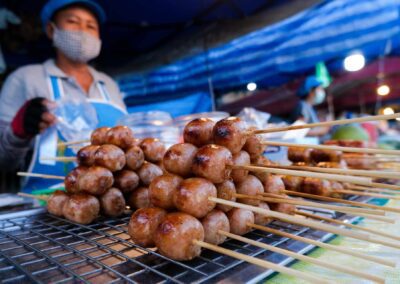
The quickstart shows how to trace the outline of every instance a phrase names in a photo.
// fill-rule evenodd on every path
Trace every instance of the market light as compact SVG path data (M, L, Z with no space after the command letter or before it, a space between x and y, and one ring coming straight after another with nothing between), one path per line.
M257 89L257 84L253 82L249 83L247 85L247 90L249 91L253 91Z
M394 108L388 107L387 107L383 109L383 114L386 115L390 115L395 113L393 109Z
M389 94L390 93L390 89L388 85L380 85L377 89L376 91L379 96L385 96Z
M361 70L365 65L365 58L361 53L357 53L347 56L344 60L344 66L345 70L352 72Z

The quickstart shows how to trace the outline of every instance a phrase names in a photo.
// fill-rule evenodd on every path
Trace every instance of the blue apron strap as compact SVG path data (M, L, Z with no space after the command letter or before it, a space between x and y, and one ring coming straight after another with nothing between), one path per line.
M105 101L110 102L111 100L108 92L103 82L98 81L97 84L97 86L101 95Z

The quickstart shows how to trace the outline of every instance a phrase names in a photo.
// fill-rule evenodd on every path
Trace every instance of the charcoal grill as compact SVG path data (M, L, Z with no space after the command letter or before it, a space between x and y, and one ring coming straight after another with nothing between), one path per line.
M132 243L129 239L126 226L129 220L129 214L119 218L101 218L91 225L80 225L49 214L42 208L0 215L0 278L3 283L125 283L233 283L243 282L254 283L271 276L274 272L204 249L201 256L191 261L185 262L174 261L159 254L153 249L143 248ZM287 265L295 259L233 240L228 240L221 246L241 253L261 258L282 265ZM255 230L249 233L245 237L272 245L304 254L315 248L314 246ZM321 241L326 241L334 236L331 234L274 220L269 226L294 234ZM336 215L330 211L316 211L312 213L327 215L352 222L357 218L342 214Z

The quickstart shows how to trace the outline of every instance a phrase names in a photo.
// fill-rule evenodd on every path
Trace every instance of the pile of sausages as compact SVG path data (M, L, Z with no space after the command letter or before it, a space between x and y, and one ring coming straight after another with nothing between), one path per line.
M235 234L242 235L250 231L249 223L265 225L271 221L268 217L247 210L235 208L210 201L208 197L216 197L232 201L236 201L235 193L257 196L263 192L280 194L285 187L281 177L275 175L265 174L251 175L247 169L231 169L235 165L248 165L252 164L264 165L270 162L262 156L264 147L259 138L247 130L243 121L235 117L229 117L216 123L209 119L205 118L196 119L187 124L184 130L184 143L176 144L170 147L163 156L162 165L164 173L154 178L148 186L149 206L144 206L133 213L128 226L128 232L134 242L145 247L157 247L159 252L165 256L177 260L191 260L200 254L201 248L192 242L199 239L217 245L223 243L226 237L218 233L219 230L227 231ZM293 214L296 209L293 205L278 203L272 203L268 204L257 199L247 198L242 198L237 201L269 210L276 210L284 213Z
M63 217L78 223L85 224L91 223L100 213L106 216L114 217L119 216L125 211L127 204L132 208L149 207L148 186L154 178L163 174L163 170L160 165L166 149L163 143L154 138L146 138L142 140L135 139L131 129L124 126L117 126L112 128L102 127L95 130L91 135L91 144L80 149L77 154L78 167L74 169L66 176L64 181L66 192L60 191L55 192L48 200L48 211L55 215Z

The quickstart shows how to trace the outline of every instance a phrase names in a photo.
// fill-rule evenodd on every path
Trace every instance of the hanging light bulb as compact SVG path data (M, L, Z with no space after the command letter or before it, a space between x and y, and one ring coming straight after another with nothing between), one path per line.
M382 85L380 85L376 90L377 94L380 96L385 96L389 94L390 92L390 87L388 85L384 84Z
M247 90L250 91L255 91L257 88L257 84L253 82L251 82L247 84Z
M386 115L390 115L395 113L393 109L394 108L388 107L387 107L383 109L383 114Z
M345 70L352 72L361 70L365 65L365 58L363 54L359 53L355 53L346 57L344 60L344 66Z

